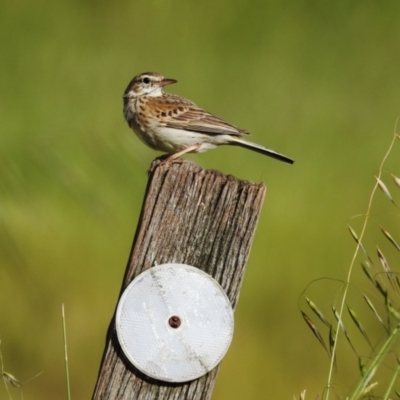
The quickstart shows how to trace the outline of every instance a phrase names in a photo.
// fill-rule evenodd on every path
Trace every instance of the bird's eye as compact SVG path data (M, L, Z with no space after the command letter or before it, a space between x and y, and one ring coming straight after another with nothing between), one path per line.
M146 78L143 78L143 83L148 84L150 83L150 79L148 77L144 77Z

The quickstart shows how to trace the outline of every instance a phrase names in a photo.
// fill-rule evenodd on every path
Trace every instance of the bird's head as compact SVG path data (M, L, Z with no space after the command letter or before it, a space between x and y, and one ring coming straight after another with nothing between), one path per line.
M124 93L123 98L128 99L144 95L151 96L161 96L163 93L162 88L167 85L172 84L178 82L174 79L169 79L157 73L150 72L146 72L136 76L132 80L129 84Z

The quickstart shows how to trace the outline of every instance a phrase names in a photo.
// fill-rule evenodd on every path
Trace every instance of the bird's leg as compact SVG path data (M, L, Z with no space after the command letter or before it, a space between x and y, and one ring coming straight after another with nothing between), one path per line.
M197 143L182 150L176 153L170 155L170 156L160 162L163 164L174 160L185 154L192 152L198 149L202 144L203 143Z
M156 167L157 167L172 161L178 162L182 162L185 160L179 159L180 156L193 151L197 150L201 145L201 143L200 143L193 145L186 148L176 153L164 155L155 159L152 163L149 170L147 172L148 175L154 171Z

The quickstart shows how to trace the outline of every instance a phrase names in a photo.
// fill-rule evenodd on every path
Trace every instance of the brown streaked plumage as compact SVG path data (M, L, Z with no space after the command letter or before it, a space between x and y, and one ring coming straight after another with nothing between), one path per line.
M240 129L205 111L189 100L176 95L164 93L162 89L166 85L176 83L175 79L168 79L157 73L149 72L138 75L130 82L123 95L124 107L124 117L128 124L142 141L152 148L170 154L167 160L171 160L189 152L202 152L220 145L234 145L241 146L287 163L293 164L293 160L281 154L257 144L243 140L243 136L248 135L247 131Z

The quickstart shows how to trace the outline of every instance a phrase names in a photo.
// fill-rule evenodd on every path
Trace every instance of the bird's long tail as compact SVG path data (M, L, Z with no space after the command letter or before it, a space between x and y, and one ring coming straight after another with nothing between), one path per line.
M290 164L294 164L294 160L288 157L273 150L264 147L255 143L250 142L240 139L236 137L231 137L231 140L229 144L236 145L249 149L262 154Z

